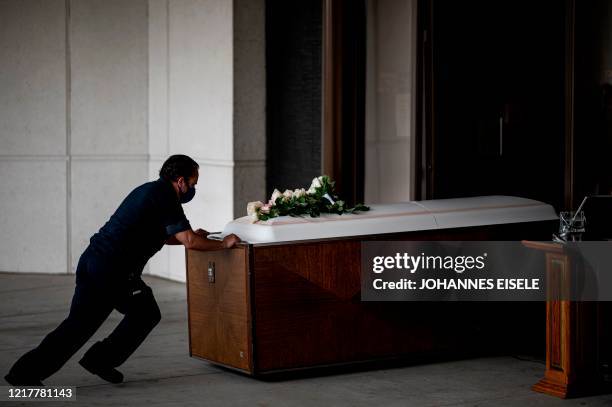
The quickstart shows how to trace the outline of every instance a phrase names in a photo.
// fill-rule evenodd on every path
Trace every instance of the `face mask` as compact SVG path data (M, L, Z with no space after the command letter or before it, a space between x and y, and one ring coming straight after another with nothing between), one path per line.
M194 187L190 187L186 193L181 193L183 192L179 191L180 193L179 202L182 204L186 203L192 200L195 195L196 191L195 185Z

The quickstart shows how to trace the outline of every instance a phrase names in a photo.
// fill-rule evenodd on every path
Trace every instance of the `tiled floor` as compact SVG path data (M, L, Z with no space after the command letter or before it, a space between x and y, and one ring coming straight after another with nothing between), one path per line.
M77 387L77 402L64 403L69 406L125 405L228 406L490 406L612 406L612 395L566 400L561 400L532 392L529 388L543 373L543 364L508 357L488 358L328 375L321 377L305 377L271 381L261 381L232 372L189 357L187 335L186 290L183 284L145 276L145 280L153 289L162 312L162 321L130 359L119 369L126 375L126 382L120 385L111 385L83 370L76 362L88 346L83 347L59 372L45 381L46 385L68 385ZM2 378L11 365L20 355L33 347L66 316L74 288L74 276L0 273L0 371ZM89 343L103 338L118 322L121 315L115 311ZM42 405L56 405L60 403L48 402Z

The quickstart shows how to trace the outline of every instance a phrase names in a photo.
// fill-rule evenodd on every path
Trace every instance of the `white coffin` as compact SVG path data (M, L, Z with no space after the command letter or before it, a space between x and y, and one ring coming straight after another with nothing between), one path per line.
M476 197L419 201L393 204L370 204L370 211L347 215L325 214L317 218L284 216L253 223L247 215L229 222L222 232L209 235L213 239L219 239L228 234L234 233L248 243L269 243L391 233L515 223L543 221L558 219L554 209L551 205L538 201L514 196L484 196Z

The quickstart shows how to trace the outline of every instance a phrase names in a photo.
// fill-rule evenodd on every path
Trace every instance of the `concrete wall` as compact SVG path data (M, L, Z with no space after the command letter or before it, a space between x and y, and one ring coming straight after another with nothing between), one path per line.
M67 85L66 74L65 6L63 0L46 0L32 1L12 0L0 2L0 118L0 223L2 234L0 249L0 270L31 272L65 272L67 268L67 186L66 99Z
M147 65L147 0L73 0L10 0L0 2L0 108L0 156L2 203L0 225L3 235L0 251L0 270L53 273L72 272L89 238L109 216L129 189L145 180L147 173L147 78L145 74Z
M183 153L191 155L200 165L200 176L195 199L185 206L185 211L194 228L202 228L209 231L220 231L229 220L246 214L246 203L251 200L264 199L265 189L265 53L264 0L160 0L149 0L149 131L150 177L154 178L164 159L170 154ZM180 247L166 247L149 262L150 273L181 281L185 279L184 249Z
M70 68L70 91L68 97L70 105L70 121L69 144L71 153L70 190L71 233L70 246L73 271L89 239L109 217L129 191L146 180L148 155L147 114L147 0L75 0L70 2L70 30L69 34Z
M184 206L185 212L193 227L218 232L233 216L233 63L233 15L232 2L227 0L149 0L149 130L150 177L154 179L166 156L181 153L188 154L200 164L200 176L196 196L192 202ZM184 247L166 247L151 260L149 267L150 273L181 281L185 280Z
M91 235L101 226L133 187L155 178L164 158L173 153L190 154L201 166L196 198L184 208L193 226L213 231L220 230L227 221L243 214L247 200L263 199L265 174L265 99L263 1L232 0L0 0L0 175L0 231L0 271L56 273L72 272ZM165 248L151 260L148 273L185 281L183 247ZM233 69L238 64L252 64L244 69Z

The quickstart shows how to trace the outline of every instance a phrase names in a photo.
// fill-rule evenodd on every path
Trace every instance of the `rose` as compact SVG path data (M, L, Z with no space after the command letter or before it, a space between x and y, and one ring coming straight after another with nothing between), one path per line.
M247 205L247 213L250 218L251 222L253 223L259 220L258 217L258 213L263 204L261 201L252 201L254 202L249 202Z
M259 208L261 208L264 204L260 201L252 201L254 202L249 202L247 205L247 214L250 216L254 214L257 214Z
M334 182L328 175L322 175L313 179L309 189L299 188L292 190L286 189L283 193L275 188L270 199L266 204L259 201L251 202L247 205L247 212L253 223L261 220L265 220L280 216L300 216L307 215L316 217L323 213L332 213L336 214L353 213L370 210L368 207L362 204L358 204L351 208L345 206L345 203L334 195ZM283 202L276 207L276 202L280 199Z
M277 189L275 189L272 194L270 201L274 204L279 197L283 196L283 194Z
M321 182L322 176L319 177L315 177L312 181L311 185L308 191L307 190L308 194L312 194L316 193L316 189L321 187L322 186Z
M305 195L306 194L306 190L303 188L299 188L301 189L295 189L293 193L293 197L294 196L297 198L299 198Z
M286 201L290 200L293 196L293 191L286 189L283 193L283 199Z
M318 188L322 186L321 179L322 181L323 176L319 176L314 178L311 184L311 188Z

